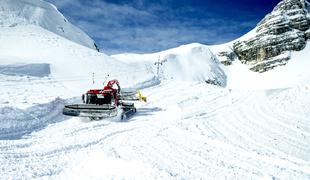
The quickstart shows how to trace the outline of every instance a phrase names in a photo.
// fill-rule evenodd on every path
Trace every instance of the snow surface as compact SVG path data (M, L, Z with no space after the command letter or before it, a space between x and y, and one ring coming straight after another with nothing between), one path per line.
M111 57L66 39L34 23L14 26L0 26L0 179L189 179L310 179L310 99L309 44L303 51L290 53L291 59L288 64L262 74L250 71L248 67L236 61L230 66L226 67L220 64L216 56L216 52L229 49L229 44L214 46L207 46L195 43L152 54L122 54ZM141 89L142 93L148 97L148 103L136 102L137 112L132 118L121 121L118 117L100 121L91 121L86 118L74 118L62 115L62 106L69 103L81 103L80 95L91 88L102 88L105 79L119 79L122 87ZM204 82L210 80L216 80L221 86L214 86ZM157 75L157 66L153 64L157 62L159 57L161 64ZM11 2L32 2L32 1L15 1Z
M33 25L37 25L63 37L75 42L93 49L95 49L94 42L90 37L81 30L73 25L59 12L55 6L47 2L40 0L0 0L0 27L7 27L22 26L31 24Z
M90 88L102 88L103 84L107 77L119 79L122 86L126 87L154 79L154 74L147 73L144 66L129 65L107 56L63 38L38 26L28 25L27 26L5 27L0 27L1 34L0 35L0 86L1 84L0 93L5 96L0 97L1 106L13 105L19 107L27 107L39 103L45 103L49 102L57 97L67 98L79 96ZM49 67L44 70L43 65ZM36 77L45 75L43 78ZM142 72L144 76L140 76Z
M148 104L138 104L138 113L128 121L116 122L111 120L107 121L92 121L82 118L64 118L54 109L55 101L47 105L33 107L31 111L25 111L30 115L35 112L41 121L30 120L29 125L23 128L27 131L20 137L16 133L1 140L0 169L4 179L11 178L95 179L226 179L259 179L264 178L271 179L275 178L284 179L310 179L310 150L309 117L310 113L309 104L310 86L297 87L289 89L269 90L230 90L196 82L168 81L142 91L150 99ZM17 114L21 121L26 121L28 117L23 114ZM52 116L56 117L57 122L50 120Z
M282 56L290 56L291 58L287 65L278 67L271 71L263 73L259 73L251 71L248 66L243 64L239 61L234 61L232 66L224 66L220 64L216 53L224 51L231 51L231 43L228 43L220 45L210 46L194 43L195 44L184 45L180 47L157 53L151 54L123 54L113 55L112 57L124 62L128 62L144 64L149 64L151 67L157 60L159 56L162 62L165 59L179 62L176 64L169 64L165 61L160 67L162 77L167 77L167 74L171 74L168 79L191 80L203 82L204 80L213 79L219 80L224 87L231 89L251 89L255 90L260 89L271 89L295 87L301 85L310 83L310 73L308 69L310 66L310 62L308 58L310 57L310 47L309 43L302 51L296 52L288 52ZM240 38L249 38L254 31L250 33ZM181 63L184 58L186 63ZM204 78L198 78L197 74ZM194 62L199 61L199 64ZM189 73L194 72L193 75Z
M9 75L29 76L33 76L42 77L50 75L50 68L49 64L45 64L43 63L41 64L20 64L8 65L0 66L0 74Z
M297 52L292 52L288 53L291 58L288 62L288 64L284 66L280 66L271 71L263 73L256 73L249 70L248 67L236 60L233 65L228 67L227 74L228 78L227 87L233 89L271 89L288 88L305 85L305 84L309 84L310 80L310 73L308 68L310 65L309 56L310 58L310 44L308 43L304 50Z
M121 54L111 56L121 61L134 64L144 64L147 69L155 74L160 78L167 80L168 79L180 80L191 81L197 81L204 82L209 80L216 81L219 85L224 86L226 85L226 76L223 70L223 66L216 57L207 46L196 43L185 45L176 48L161 52L152 54ZM157 64L155 63L160 63L159 67L159 71L157 73Z

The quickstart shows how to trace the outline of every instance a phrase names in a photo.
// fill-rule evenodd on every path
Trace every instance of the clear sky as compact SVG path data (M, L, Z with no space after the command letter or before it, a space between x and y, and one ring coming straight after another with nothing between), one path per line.
M95 40L102 52L112 54L128 52L137 53L147 53L160 51L186 44L196 42L208 45L218 44L227 42L239 37L252 29L267 13L271 12L273 8L281 0L46 0L57 6L60 11L74 24L83 30Z

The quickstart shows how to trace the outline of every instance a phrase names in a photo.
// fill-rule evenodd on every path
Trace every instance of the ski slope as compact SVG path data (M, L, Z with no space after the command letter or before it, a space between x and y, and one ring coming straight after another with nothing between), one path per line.
M62 117L59 113L60 105L64 103L60 100L34 107L25 112L33 117L38 117L41 121L31 124L31 128L20 136L12 135L6 137L2 136L0 149L1 173L3 179L14 178L91 179L210 179L271 179L275 178L284 179L310 179L310 152L309 116L310 86L297 87L289 89L269 90L231 90L195 82L168 81L159 85L142 90L148 97L150 102L138 104L138 114L125 121L112 120L104 121L90 121L84 118L72 118ZM22 115L21 121L26 121L26 116Z
M210 71L198 68L196 72L206 76L197 76L190 74L179 76L163 76L178 70L170 66L160 74L161 82L154 78L156 70L153 59L143 60L146 55L127 61L110 57L72 42L38 27L30 25L22 28L15 27L1 30L4 35L0 37L1 62L1 77L0 136L0 173L2 179L30 179L34 178L47 179L226 179L310 179L310 153L309 115L310 92L307 58L309 54L309 46L303 51L291 54L293 59L287 65L267 74L254 74L243 66L235 63L229 68L220 65L211 59L212 55L208 49L190 45L175 49L175 58L167 59L178 63L185 70L193 67L182 61L199 50L197 56L207 60L204 67L218 66ZM138 114L122 122L117 118L100 121L91 121L85 118L73 118L61 115L64 104L81 103L80 94L91 88L100 88L107 73L112 78L118 78L126 87L139 87L148 98L148 103L137 103ZM204 80L195 77L216 77L226 81L227 85L223 87L206 84ZM95 78L95 84L92 83L92 72L102 75ZM11 40L21 42L11 45ZM270 85L272 79L278 80Z
M236 61L229 67L220 64L216 52L229 48L229 44L210 46L195 43L152 54L122 54L111 56L99 53L87 45L89 41L84 36L76 41L69 37L75 37L78 31L68 32L68 37L54 29L64 18L53 6L40 0L9 1L5 0L0 2L1 9L0 14L0 164L0 179L193 179L310 179L310 75L308 69L310 65L310 44L301 52L290 52L291 59L288 64L262 74L252 72L244 65ZM81 94L92 88L102 88L105 80L118 79L122 88L138 88L148 99L147 103L137 102L137 114L121 122L119 117L98 121L91 121L86 118L74 118L61 115L64 104L81 103ZM42 26L41 22L48 22L48 26ZM18 9L25 10L18 16Z

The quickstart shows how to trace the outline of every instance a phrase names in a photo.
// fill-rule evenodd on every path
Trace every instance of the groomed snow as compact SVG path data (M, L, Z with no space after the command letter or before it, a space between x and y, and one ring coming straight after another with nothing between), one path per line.
M104 121L90 121L84 118L56 118L57 122L48 120L51 116L50 111L55 117L62 116L55 111L46 107L54 107L54 104L33 107L31 112L35 112L41 120L24 128L28 131L22 137L14 136L8 137L0 141L0 160L1 165L0 172L4 179L13 178L92 179L227 179L308 179L310 175L310 136L309 131L310 123L308 118L310 114L309 104L310 86L297 87L289 89L269 90L230 90L196 82L167 81L156 86L142 90L148 96L149 102L145 104L141 103L137 104L138 112L135 116L125 121L108 120Z

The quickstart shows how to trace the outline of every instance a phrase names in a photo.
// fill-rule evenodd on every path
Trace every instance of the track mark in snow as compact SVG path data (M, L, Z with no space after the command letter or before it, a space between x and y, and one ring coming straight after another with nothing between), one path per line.
M109 178L133 178L186 179L198 179L208 177L218 179L258 179L267 177L297 179L305 179L310 178L310 167L309 158L310 150L309 137L305 127L309 123L306 118L288 110L286 115L281 114L282 110L278 104L274 103L275 99L271 98L262 91L246 91L230 90L197 83L165 82L159 85L143 90L148 97L148 104L137 103L138 113L126 122L104 121L88 121L78 118L74 118L49 124L40 130L33 132L23 139L11 140L0 140L0 163L3 164L1 174L6 174L5 178L14 177L32 178L37 177L55 177L64 179L91 175L95 178L103 176ZM304 128L295 128L299 120ZM94 163L111 171L106 171L98 168ZM130 173L124 169L128 169L135 173ZM278 101L286 102L282 98ZM42 112L40 117L45 118ZM108 163L114 163L110 167ZM83 163L90 161L87 165Z

